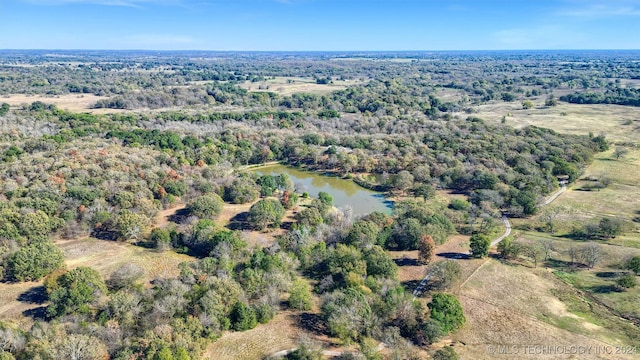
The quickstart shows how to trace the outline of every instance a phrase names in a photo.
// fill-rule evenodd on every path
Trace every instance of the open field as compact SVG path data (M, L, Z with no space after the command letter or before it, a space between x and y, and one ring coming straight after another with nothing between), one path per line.
M283 350L294 348L296 347L296 340L306 332L296 326L295 317L291 312L281 312L272 320L268 323L259 325L254 329L243 332L227 332L219 339L208 346L203 356L204 359L233 360L239 359L254 360L260 360L265 356Z
M126 243L88 238L82 238L73 240L58 241L56 244L65 254L67 268L73 268L81 266L88 266L100 272L104 279L108 279L111 273L124 264L131 263L141 267L144 271L143 282L148 286L150 280L157 278L176 277L179 273L178 264L187 261L193 261L191 257L170 251L160 252ZM42 303L21 299L30 291L37 291L42 285L42 281L38 282L18 283L0 283L0 320L12 320L24 327L27 327L33 322L26 311L41 307Z
M543 269L532 270L518 266L506 265L496 261L490 261L477 271L468 282L456 292L463 306L467 320L465 327L457 334L453 336L456 351L464 359L518 358L513 351L514 347L522 354L526 345L539 345L567 347L574 346L592 347L592 352L582 354L577 358L584 359L613 358L607 354L596 354L594 348L598 347L632 345L631 340L623 337L617 332L609 330L613 326L632 326L617 318L608 315L601 309L594 309L593 316L583 316L573 313L575 304L568 301L582 301L574 292L552 274ZM512 352L500 354L495 350L500 345L508 347ZM616 358L622 359L635 357L620 354L616 354ZM534 358L558 358L558 354L547 356L537 356ZM571 358L566 355L559 358Z
M4 102L12 106L20 106L24 104L30 104L36 101L40 101L44 103L56 105L58 108L72 112L88 112L96 114L115 113L123 112L126 110L116 109L109 109L105 108L101 109L94 109L92 108L97 101L109 98L107 97L90 94L84 94L80 95L76 94L70 94L50 96L40 95L11 94L0 97L0 103Z
M615 142L637 142L640 137L640 117L638 109L630 106L610 105L596 105L572 104L561 102L555 107L544 107L545 97L531 98L535 105L535 109L523 110L521 101L508 102L500 101L493 101L487 104L470 107L476 112L472 114L456 113L461 117L476 116L488 121L499 122L506 116L506 124L518 128L532 125L549 128L564 133L587 135L590 131L595 135L602 133ZM631 121L629 125L624 124ZM511 116L507 116L510 112Z
M556 200L555 204L564 206L570 209L568 214L563 217L562 221L572 224L589 220L596 221L605 216L623 219L628 222L630 227L624 235L608 241L610 243L633 247L640 248L640 225L632 219L638 218L640 207L640 155L640 150L630 149L629 153L616 161L613 155L613 150L596 155L593 163L585 169L584 174L578 182L572 186ZM604 189L596 191L584 191L579 189L592 181L583 179L607 177L612 183Z
M346 89L347 86L356 84L358 82L352 81L346 81L334 80L334 83L326 84L317 84L315 80L311 78L303 78L277 77L274 79L270 79L260 82L253 82L247 81L239 86L252 92L273 92L282 95L290 95L296 93L310 93L322 95L334 91Z

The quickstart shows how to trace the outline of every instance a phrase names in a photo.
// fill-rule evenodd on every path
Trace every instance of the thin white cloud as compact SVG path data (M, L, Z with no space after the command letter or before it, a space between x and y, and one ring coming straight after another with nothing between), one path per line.
M633 2L617 2L613 1L606 3L593 3L585 7L568 9L561 10L557 15L588 19L616 17L640 16L640 8Z

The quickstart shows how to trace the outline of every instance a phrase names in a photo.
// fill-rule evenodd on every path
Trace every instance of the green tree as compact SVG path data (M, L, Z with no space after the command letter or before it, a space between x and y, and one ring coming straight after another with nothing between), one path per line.
M275 227L279 226L285 213L285 209L279 201L275 199L267 198L269 199L263 199L251 206L248 216L248 221L251 226L259 230L265 229L266 227L271 226Z
M294 282L293 286L289 292L290 294L288 301L289 307L295 310L301 310L306 311L311 309L312 305L312 296L310 291L307 282L303 280L298 278Z
M299 224L311 227L315 227L323 222L323 218L317 208L313 207L309 207L304 209L296 214L296 218Z
M105 282L97 271L88 267L78 267L63 274L58 277L55 282L48 290L50 293L49 298L51 302L47 310L47 314L51 316L60 316L73 313L86 313L90 312L92 306L103 294L107 294L107 288Z
M534 107L534 103L530 100L524 100L522 104L523 109L527 110L532 108Z
M249 178L241 177L234 180L231 185L225 188L224 196L225 200L235 204L239 204L248 203L254 201L259 195L259 187Z
M426 271L431 275L429 283L430 288L436 290L444 290L450 287L459 280L462 272L459 262L454 260L445 260L431 265L431 268Z
M148 218L141 214L130 211L125 209L126 210L121 210L115 218L114 223L114 228L117 233L118 239L123 240L138 239L140 236L146 229L148 225Z
M520 244L516 243L512 237L507 237L498 244L497 249L501 257L505 259L514 259L518 257L523 248Z
M252 308L241 301L237 301L231 312L230 317L232 325L234 330L239 331L245 331L253 328L258 324L255 312Z
M487 256L489 251L490 243L491 243L490 239L487 235L481 234L473 234L470 239L470 251L472 256L479 258Z
M223 201L215 192L210 194L204 195L196 198L187 206L187 210L191 214L196 216L200 218L214 218L219 215L223 208Z
M635 275L631 274L625 274L617 280L617 283L621 288L626 289L632 288L636 286L637 284L636 278Z
M377 276L395 279L398 270L397 266L391 257L385 252L383 248L377 245L374 245L363 251L363 256L366 263L366 272L368 276Z
M436 351L433 356L433 360L458 360L459 358L453 347L449 346L446 346Z
M0 116L3 116L7 114L10 108L10 105L7 103L2 103L2 105L0 105Z
M345 243L361 248L365 248L375 244L378 236L379 230L378 226L374 223L368 220L360 219L353 224L345 240Z
M558 102L554 95L552 93L545 101L545 106L548 107L552 107L557 106Z
M432 295L432 301L428 304L431 319L438 321L443 332L446 334L456 331L462 327L466 321L461 304L454 294L436 293Z
M634 256L628 261L627 265L627 269L631 270L632 271L637 275L640 275L640 256Z
M414 182L414 177L410 172L406 170L402 170L392 178L392 186L398 190L403 192L408 189L412 187Z
M151 243L157 250L166 250L171 248L171 237L170 233L166 230L162 228L155 228L151 231L150 238Z
M421 184L414 187L414 195L417 197L422 197L425 202L429 199L433 198L434 197L436 193L432 186L428 184Z
M413 250L418 249L419 239L424 233L424 228L418 219L409 217L407 218L400 219L394 223L393 234L393 238L398 250Z
M40 242L23 247L9 257L7 263L9 277L17 281L34 281L38 280L64 265L64 253L57 247L48 241Z
M329 206L329 207L333 205L333 198L329 193L323 192L322 191L318 193L318 198L324 205Z

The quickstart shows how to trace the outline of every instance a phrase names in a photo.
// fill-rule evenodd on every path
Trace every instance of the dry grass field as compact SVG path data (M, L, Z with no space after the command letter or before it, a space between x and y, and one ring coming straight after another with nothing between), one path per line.
M505 359L526 358L523 354L525 346L540 345L565 347L578 346L592 350L582 354L566 355L539 355L529 357L539 359L565 358L586 359L635 359L635 355L627 356L620 354L596 354L596 347L613 349L617 346L629 345L630 341L618 332L610 330L612 324L620 325L621 320L612 316L602 318L598 317L581 316L572 312L576 302L583 301L572 289L544 269L533 270L515 265L505 265L493 260L486 263L456 293L461 301L467 320L465 327L452 338L455 348L461 359L490 359L501 358ZM604 312L596 305L591 305L593 312L600 314ZM514 349L518 350L520 355L514 353ZM503 353L499 353L500 345Z
M260 82L253 82L247 81L239 86L252 92L272 92L284 96L296 93L310 93L322 95L327 94L333 91L342 90L347 88L348 86L360 83L355 81L346 81L334 80L334 83L326 84L317 84L315 80L310 78L288 77L277 77L274 79L270 79Z
M170 251L160 252L126 243L88 238L59 241L55 244L65 253L66 265L69 269L81 266L88 266L99 271L103 278L108 279L111 273L124 264L131 263L136 265L144 270L143 280L146 286L150 286L149 281L156 278L176 277L179 273L178 264L187 261L194 261L191 257ZM20 283L0 283L0 321L11 320L24 328L29 327L33 320L26 311L40 307L43 303L34 303L22 298L30 291L37 291L42 285L42 281L38 282Z
M283 350L295 348L297 339L301 336L306 333L296 325L295 315L289 312L281 312L272 320L268 323L259 325L254 329L243 332L226 332L221 338L209 345L203 355L203 359L230 360L246 359L247 360L259 360L270 354Z
M640 138L640 114L638 109L630 106L608 105L588 105L572 104L561 102L556 107L544 107L545 97L531 98L535 105L532 109L524 110L520 101L509 102L493 101L483 105L471 106L475 114L457 113L458 117L476 116L490 122L501 122L506 115L506 124L518 128L533 125L540 127L550 128L561 133L580 134L585 135L591 132L596 135L602 133L615 142L633 142L637 143Z
M92 108L97 101L109 98L108 97L100 96L96 96L92 94L81 94L83 95L73 94L57 95L53 96L39 95L10 94L0 97L0 103L4 102L12 106L20 106L24 104L31 104L32 102L39 101L49 104L55 104L58 108L72 112L88 112L96 114L114 113L123 112L126 110L116 109L94 109Z
M592 164L585 169L583 176L553 203L570 209L568 214L564 215L562 220L568 227L589 220L596 221L605 216L623 219L629 224L629 229L624 235L608 241L610 243L631 247L640 248L640 224L633 221L640 216L640 149L629 149L629 153L617 160L613 155L613 150L603 153L597 154ZM580 189L593 181L585 180L591 178L597 179L605 177L612 182L607 188L596 191L585 191Z

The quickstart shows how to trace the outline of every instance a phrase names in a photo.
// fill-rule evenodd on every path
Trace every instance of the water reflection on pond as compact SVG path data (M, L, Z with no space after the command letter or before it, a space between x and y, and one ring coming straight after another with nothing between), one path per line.
M352 208L354 216L358 216L365 215L374 211L380 211L389 214L392 208L392 202L387 200L383 194L363 188L350 180L324 175L310 171L306 171L283 165L272 165L254 170L252 170L262 175L270 175L287 174L293 182L299 193L307 192L313 197L317 197L319 192L326 192L333 196L335 207L341 207L348 206Z

